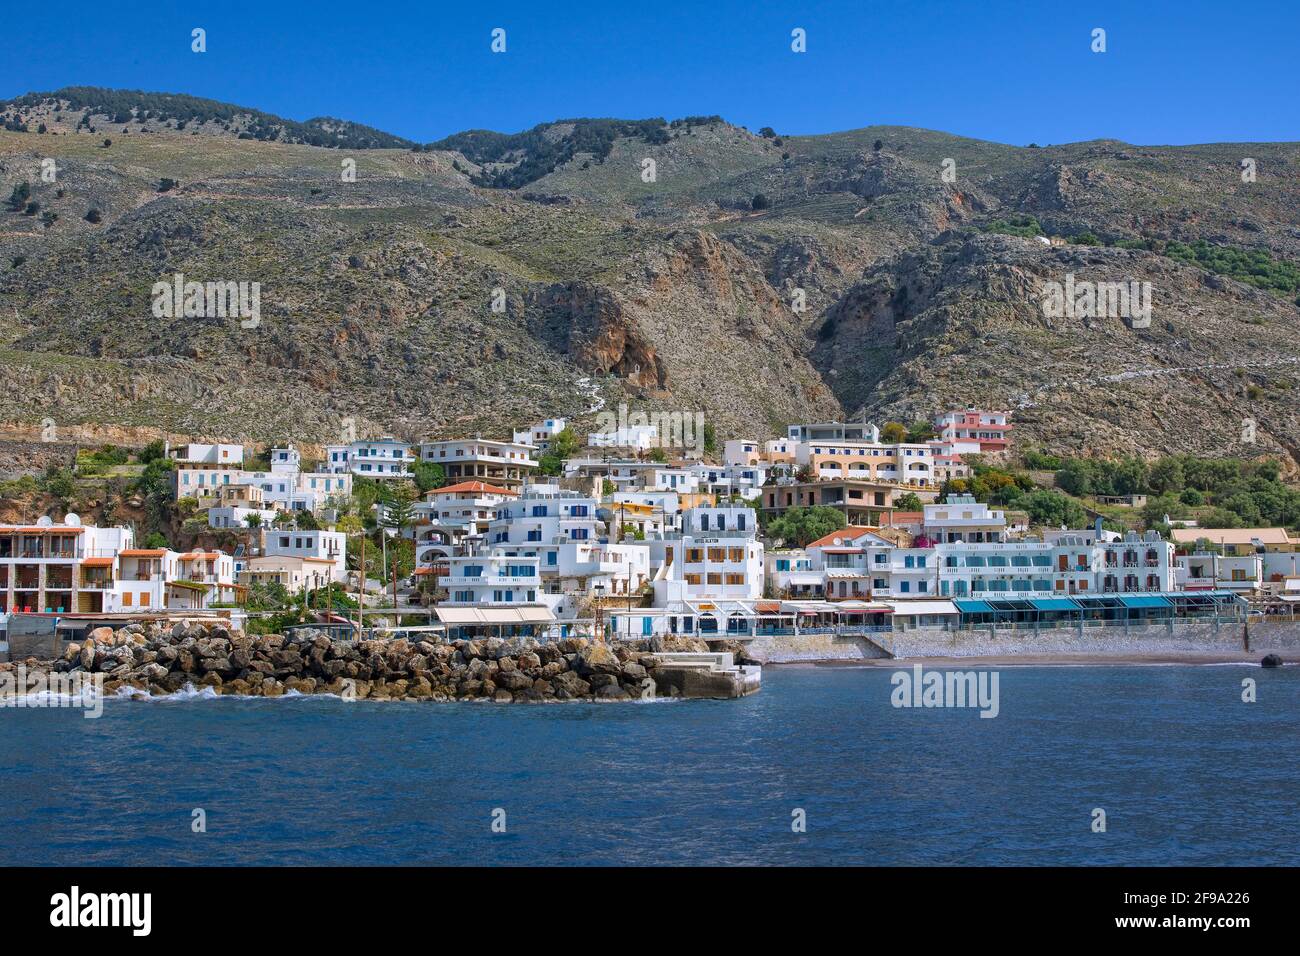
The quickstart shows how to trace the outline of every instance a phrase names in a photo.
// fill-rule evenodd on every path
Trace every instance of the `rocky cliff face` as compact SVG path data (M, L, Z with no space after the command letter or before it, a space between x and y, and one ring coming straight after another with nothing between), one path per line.
M341 178L339 149L234 139L217 126L196 138L154 121L113 136L111 147L73 123L47 134L0 132L0 200L24 182L38 209L0 212L0 421L31 429L48 416L71 441L101 427L201 438L336 441L348 417L365 433L419 437L477 430L499 434L522 421L556 413L591 425L591 382L604 404L703 412L722 436L780 434L788 421L846 416L915 419L967 401L1016 409L1021 438L1051 447L1107 452L1279 453L1292 460L1300 440L1296 408L1298 290L1256 288L1268 271L1230 275L1168 255L1170 243L1206 242L1283 265L1300 259L1300 152L1292 143L1155 148L1105 142L1027 150L910 129L877 128L817 137L762 138L712 119L686 124L613 124L604 156L563 149L573 123L522 138L514 151L473 159L453 149L355 149L356 181ZM1048 317L1041 288L1066 279L1151 283L1152 322L1139 328L1113 317ZM193 281L258 281L260 320L156 317L151 289L178 273ZM1056 243L996 234L1006 222L1033 222ZM1255 183L1239 176L1244 152L1259 166ZM1244 419L1258 423L1254 445L1241 443ZM41 179L42 160L55 159L57 180ZM642 178L645 157L657 161L655 180Z

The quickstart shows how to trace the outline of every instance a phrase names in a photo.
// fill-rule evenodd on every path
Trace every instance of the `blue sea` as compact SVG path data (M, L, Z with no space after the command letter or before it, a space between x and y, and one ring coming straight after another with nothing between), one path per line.
M6 822L0 864L366 864L645 865L739 864L1016 865L1069 864L1227 865L1300 863L1300 733L1300 666L1269 670L1241 666L1000 667L998 717L984 720L976 710L891 707L891 668L801 667L766 669L761 693L736 701L664 701L629 704L500 705L345 702L334 698L109 700L99 720L72 709L0 709L0 790ZM1243 703L1241 681L1257 681L1257 702ZM1095 809L1105 811L1106 832L1093 832ZM202 809L207 832L194 832L195 809Z

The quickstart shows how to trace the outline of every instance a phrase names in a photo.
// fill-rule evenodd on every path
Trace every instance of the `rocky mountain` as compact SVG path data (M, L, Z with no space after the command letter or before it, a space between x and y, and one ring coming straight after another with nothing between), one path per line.
M1153 454L1181 450L1300 459L1300 305L1300 146L1294 143L1150 147L1108 141L1020 148L911 128L877 127L805 138L747 131L710 116L674 120L564 120L515 135L477 131L418 146L368 128L326 119L297 124L238 107L158 94L63 91L0 103L0 260L0 432L34 438L46 418L66 434L120 434L330 442L350 417L363 435L503 434L511 425L557 413L591 425L595 405L704 412L722 436L776 434L790 421L841 417L912 420L964 402L1015 409L1019 440L1065 451ZM154 284L259 282L258 320L156 315ZM1045 289L1070 282L1150 283L1150 321L1044 308Z

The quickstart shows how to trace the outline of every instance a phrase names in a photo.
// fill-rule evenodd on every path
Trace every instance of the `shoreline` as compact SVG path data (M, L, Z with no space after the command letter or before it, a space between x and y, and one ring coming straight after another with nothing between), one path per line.
M1118 653L1105 655L1089 654L1034 654L844 659L836 658L767 662L764 667L790 668L797 667L909 668L918 664L927 667L960 668L970 666L981 667L1123 666L1180 665L1184 666L1235 665L1260 667L1263 654ZM1284 659L1283 666L1295 664Z

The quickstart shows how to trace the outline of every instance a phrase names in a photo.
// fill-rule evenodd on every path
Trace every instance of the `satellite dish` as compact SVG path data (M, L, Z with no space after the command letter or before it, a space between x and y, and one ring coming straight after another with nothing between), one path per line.
M41 516L37 522L37 526L42 528L51 527L53 523L51 518L48 516Z
M81 526L81 519L77 514L69 512L65 517L64 522L65 525L73 527L77 527Z

